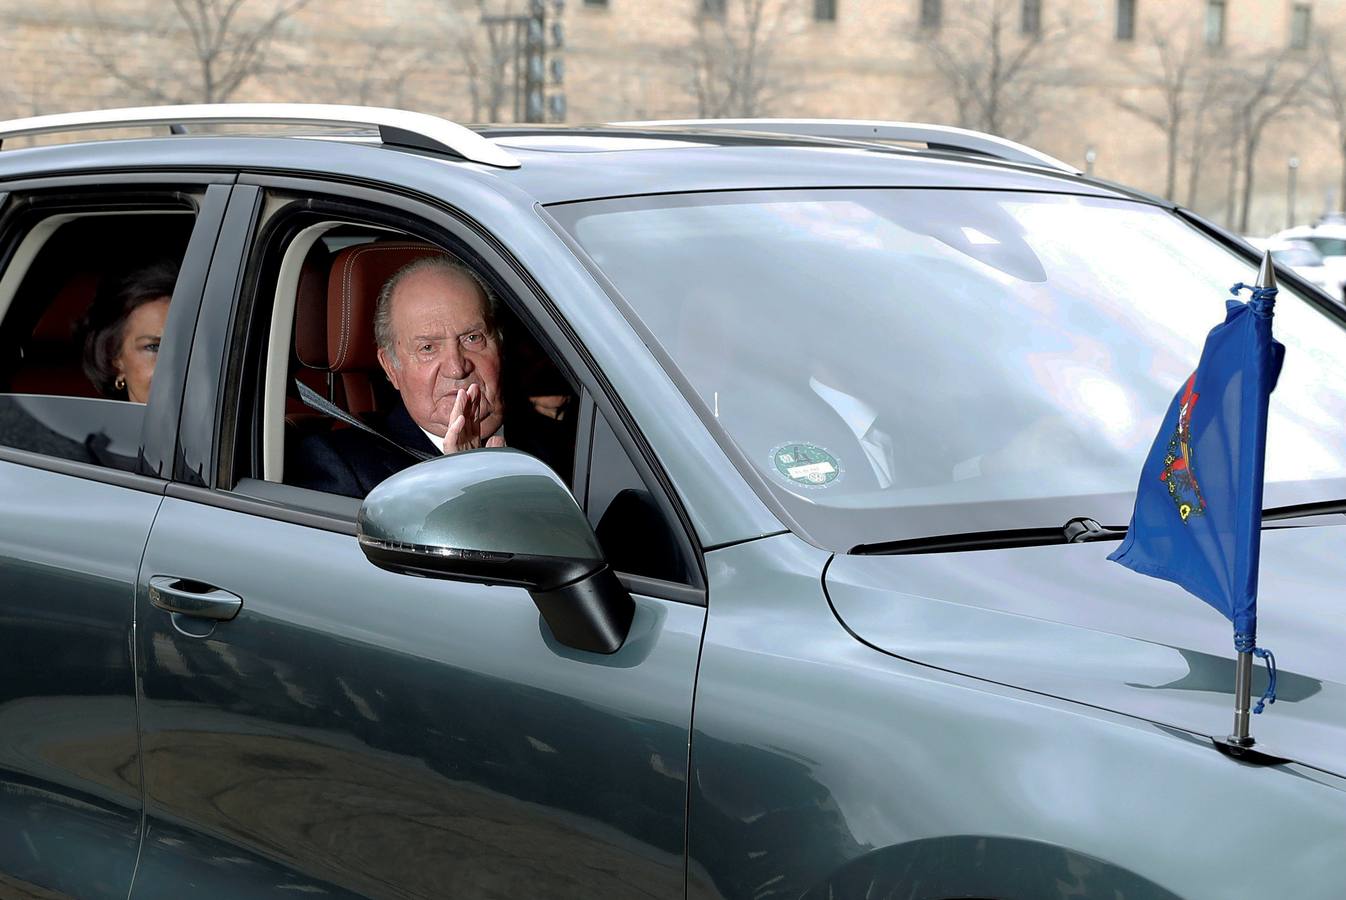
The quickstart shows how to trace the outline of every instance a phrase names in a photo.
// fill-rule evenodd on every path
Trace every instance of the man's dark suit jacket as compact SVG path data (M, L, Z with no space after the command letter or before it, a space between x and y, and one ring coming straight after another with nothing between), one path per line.
M304 438L286 465L286 482L302 487L341 495L363 498L376 484L420 460L371 434L356 428L346 427ZM535 455L554 469L568 484L571 480L573 463L573 424L559 423L537 414L529 406L523 414L507 416L506 439L509 446ZM371 424L373 428L403 447L421 452L432 458L439 455L441 449L431 443L400 402L380 421Z

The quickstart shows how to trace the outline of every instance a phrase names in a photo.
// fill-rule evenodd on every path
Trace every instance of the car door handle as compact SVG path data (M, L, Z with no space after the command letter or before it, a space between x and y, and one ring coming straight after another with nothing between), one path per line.
M200 582L169 576L152 576L149 581L149 592L150 602L159 609L192 617L221 621L229 621L236 617L243 605L242 599L231 593Z

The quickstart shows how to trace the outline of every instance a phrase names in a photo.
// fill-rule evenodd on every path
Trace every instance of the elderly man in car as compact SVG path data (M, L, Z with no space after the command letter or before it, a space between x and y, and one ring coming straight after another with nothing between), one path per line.
M446 255L418 259L396 272L381 289L373 319L378 359L401 401L375 427L378 433L352 428L309 437L301 444L289 480L300 486L350 496L362 496L384 479L423 458L485 447L511 446L535 454L554 466L561 466L567 454L563 431L537 423L540 417L553 424L560 419L567 396L530 396L531 409L519 417L523 426L506 436L502 346L495 297L476 273Z

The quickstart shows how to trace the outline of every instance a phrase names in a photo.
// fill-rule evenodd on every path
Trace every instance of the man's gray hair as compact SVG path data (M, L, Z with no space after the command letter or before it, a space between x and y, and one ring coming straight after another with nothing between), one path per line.
M391 316L392 298L398 286L408 277L422 271L435 270L462 277L477 287L484 299L484 304L487 330L498 341L501 335L497 322L498 301L495 295L476 271L447 255L433 255L416 259L397 270L383 285L377 298L373 324L376 345L388 353L394 365L401 365L395 350Z

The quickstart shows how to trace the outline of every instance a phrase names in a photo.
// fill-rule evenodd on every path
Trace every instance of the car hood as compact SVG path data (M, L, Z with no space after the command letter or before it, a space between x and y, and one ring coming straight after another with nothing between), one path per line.
M893 655L954 672L1096 706L1213 737L1231 732L1235 659L1231 625L1219 612L1173 584L1140 575L1105 559L1118 545L1110 541L995 550L885 556L837 555L829 565L823 581L836 614L859 639ZM1263 531L1259 601L1259 645L1273 650L1279 664L1278 701L1251 721L1259 750L1346 775L1346 517L1332 515ZM1266 685L1266 672L1260 662L1255 671L1254 700Z

